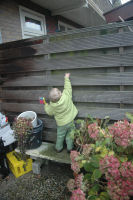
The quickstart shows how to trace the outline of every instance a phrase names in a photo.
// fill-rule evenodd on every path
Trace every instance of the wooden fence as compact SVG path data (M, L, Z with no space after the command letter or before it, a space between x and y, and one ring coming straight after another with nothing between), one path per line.
M16 116L23 111L30 110L37 112L39 118L43 120L45 128L43 138L46 141L55 141L56 137L56 124L53 118L47 116L41 104L39 104L39 96L44 96L48 99L48 92L51 87L57 87L63 90L64 78L64 72L71 72L71 80L73 87L73 100L79 111L78 117L81 118L87 117L89 113L93 117L103 118L108 115L113 120L123 119L126 112L133 112L133 32L130 32L128 26L133 26L133 21L124 23L116 23L89 28L79 29L72 31L39 37L2 44L0 46L0 79L1 91L0 95L1 101L1 110L5 112L9 117L9 119Z

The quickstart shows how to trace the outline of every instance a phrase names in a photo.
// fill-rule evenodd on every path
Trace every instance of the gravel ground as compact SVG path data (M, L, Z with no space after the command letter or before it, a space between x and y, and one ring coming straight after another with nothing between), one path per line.
M70 199L70 195L66 187L67 182L72 176L72 172L70 168L70 165L63 164L59 164L54 162L49 161L49 165L42 166L41 175L39 176L35 175L31 172L24 175L18 178L17 178L12 174L9 175L9 179L0 181L0 200L68 200Z

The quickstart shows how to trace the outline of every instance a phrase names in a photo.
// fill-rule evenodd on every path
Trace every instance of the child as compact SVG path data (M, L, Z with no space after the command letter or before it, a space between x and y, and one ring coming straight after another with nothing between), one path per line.
M73 140L70 135L71 135L71 133L75 127L74 122L74 120L78 112L78 111L73 103L72 98L72 90L71 83L69 79L70 75L70 73L66 73L64 79L65 79L64 84L64 88L63 92L56 88L51 89L50 93L49 94L50 104L48 104L46 103L44 107L47 114L51 116L53 115L56 121L57 125L57 133L56 148L57 152L61 152L63 149L63 145L64 139L66 139L67 149L69 153L73 148Z

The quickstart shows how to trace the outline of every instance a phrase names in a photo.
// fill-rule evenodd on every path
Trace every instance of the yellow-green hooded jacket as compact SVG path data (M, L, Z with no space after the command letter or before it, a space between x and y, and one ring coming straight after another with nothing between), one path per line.
M46 113L51 116L54 116L55 120L56 120L57 126L63 126L69 123L73 120L74 120L78 112L78 111L74 104L73 105L72 96L72 89L70 79L65 77L64 88L62 95L59 101L55 103L51 102L48 104L46 103L44 107Z

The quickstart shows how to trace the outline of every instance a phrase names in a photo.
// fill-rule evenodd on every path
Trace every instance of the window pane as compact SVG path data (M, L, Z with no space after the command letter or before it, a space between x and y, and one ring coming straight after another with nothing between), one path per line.
M25 17L25 25L28 29L29 28L37 30L41 30L40 31L42 30L41 23L40 21L27 17Z

